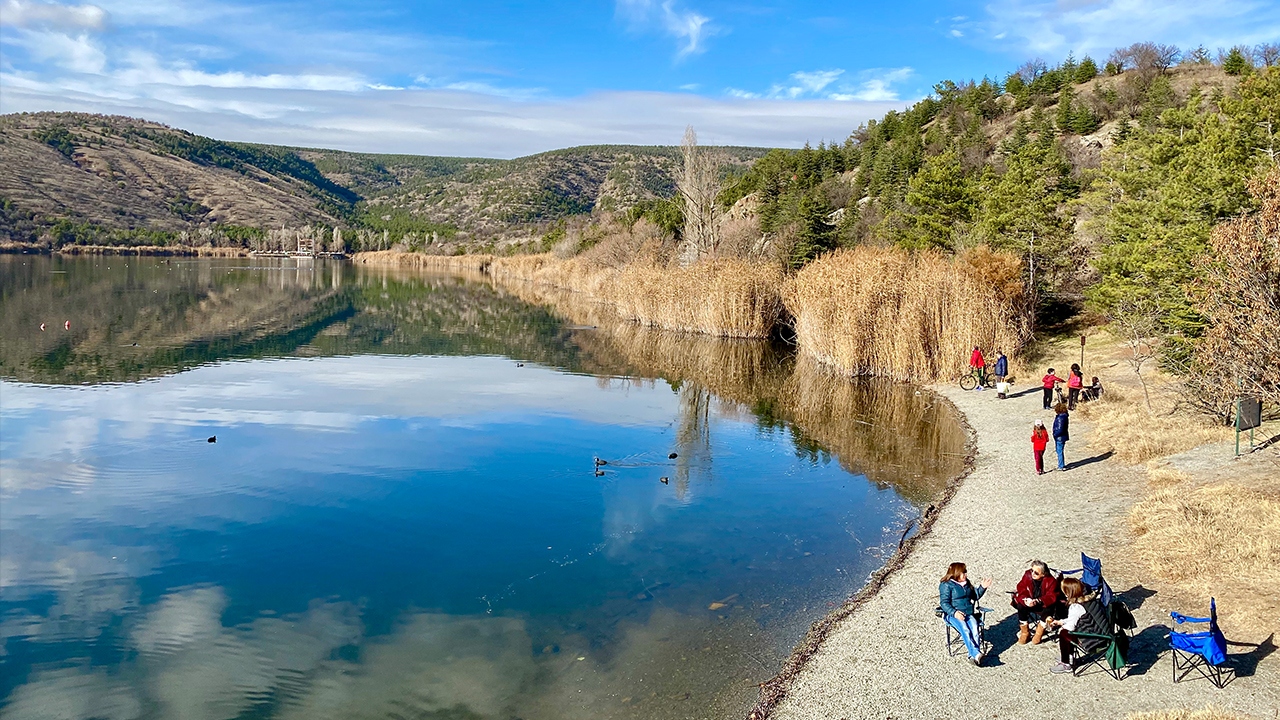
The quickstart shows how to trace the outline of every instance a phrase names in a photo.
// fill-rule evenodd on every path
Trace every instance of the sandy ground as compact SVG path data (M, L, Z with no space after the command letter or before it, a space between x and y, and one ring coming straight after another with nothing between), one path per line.
M1212 705L1262 718L1280 718L1280 656L1267 638L1246 638L1262 645L1230 647L1240 676L1222 691L1201 680L1172 684L1167 637L1168 615L1156 588L1147 588L1121 573L1125 563L1107 563L1126 538L1125 512L1145 491L1144 468L1127 466L1104 455L1092 455L1086 444L1090 426L1073 417L1072 440L1067 446L1068 471L1035 476L1028 434L1036 416L1049 421L1053 414L1042 410L1038 387L1000 402L993 392L963 392L956 387L935 388L958 406L977 433L977 455L974 470L899 572L863 607L840 623L795 679L787 695L769 717L781 719L900 718L1115 718L1131 712ZM1127 677L1119 682L1102 673L1080 677L1052 675L1047 670L1057 659L1057 645L1016 646L1017 622L1006 591L1012 590L1031 558L1041 558L1055 568L1078 568L1080 550L1102 558L1109 583L1134 612L1137 623ZM939 578L951 561L967 562L972 578L991 576L994 582L983 605L992 609L987 636L995 646L982 668L974 668L964 656L949 658L943 653L941 621L934 616ZM1055 466L1052 444L1046 454L1046 466ZM1184 607L1182 611L1198 615L1208 607Z

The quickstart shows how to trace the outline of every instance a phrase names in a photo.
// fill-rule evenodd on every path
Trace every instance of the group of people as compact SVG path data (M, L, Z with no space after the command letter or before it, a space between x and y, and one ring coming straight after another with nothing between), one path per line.
M1103 390L1099 380L1095 375L1090 386L1084 386L1080 365L1072 363L1069 378L1065 380L1057 376L1055 368L1049 368L1042 379L1043 407L1046 411L1052 408L1055 412L1051 435L1041 418L1033 421L1031 440L1036 471L1038 475L1044 474L1043 457L1051 436L1054 442L1057 458L1057 470L1066 472L1065 447L1070 438L1069 431L1070 418L1069 413L1081 399L1094 400L1101 398ZM1064 382L1068 387L1068 398L1065 402L1059 395L1058 402L1051 406L1055 389Z
M1049 669L1054 673L1069 673L1073 672L1072 657L1073 633L1102 633L1108 629L1106 610L1099 599L1078 579L1069 577L1057 579L1043 561L1034 560L1017 585L1011 603L1017 614L1019 623L1018 644L1040 644L1048 633L1056 628L1060 661ZM977 666L981 665L985 656L982 645L982 634L977 616L980 600L992 585L991 578L984 578L976 586L968 579L966 563L952 562L941 579L939 589L939 605L944 620L956 630L965 645L970 661Z

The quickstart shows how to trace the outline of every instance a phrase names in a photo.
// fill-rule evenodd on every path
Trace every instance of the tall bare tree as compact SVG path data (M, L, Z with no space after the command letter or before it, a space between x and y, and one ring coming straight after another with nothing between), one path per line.
M719 172L721 158L716 154L699 147L693 126L686 128L681 148L683 163L677 179L677 186L683 200L684 218L683 245L680 256L681 264L691 264L701 258L714 254L719 244L719 211L716 200L720 191Z

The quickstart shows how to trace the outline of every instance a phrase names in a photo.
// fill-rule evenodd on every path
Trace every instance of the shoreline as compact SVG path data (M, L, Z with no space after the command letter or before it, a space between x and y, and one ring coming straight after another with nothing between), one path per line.
M812 627L777 676L761 686L759 700L747 720L798 720L867 717L904 718L952 718L957 697L993 716L1058 720L1064 717L1123 717L1128 713L1213 705L1252 716L1270 717L1280 705L1280 668L1275 660L1266 662L1268 640L1228 632L1229 639L1264 643L1253 655L1234 647L1228 651L1246 668L1224 692L1199 682L1170 682L1167 631L1169 609L1200 614L1200 605L1158 607L1162 583L1133 568L1125 557L1127 511L1145 491L1144 467L1123 465L1106 453L1090 455L1091 423L1077 419L1068 449L1068 471L1035 476L1025 435L1033 417L1044 417L1037 387L998 401L991 392L979 393L935 385L928 388L953 403L970 429L975 451L963 476L947 487L950 495L929 524L855 595ZM1048 668L1057 658L1057 644L1016 645L1017 622L1005 591L1012 588L1031 558L1041 558L1054 567L1077 567L1081 550L1102 558L1108 581L1137 619L1127 678L1119 682L1100 672L1080 677L1050 675ZM937 600L937 579L949 561L966 561L974 578L992 576L995 580L982 606L990 608L987 637L994 645L982 669L943 654L941 622L932 613Z
M804 638L796 645L778 673L760 686L759 698L747 715L748 720L765 720L772 717L773 711L786 697L793 683L840 622L855 614L878 595L881 591L906 564L916 546L930 534L936 522L961 488L965 480L973 471L977 453L977 435L966 416L951 400L931 387L923 387L925 391L930 392L949 405L966 433L965 455L963 468L943 489L921 515L914 534L901 540L898 548L885 564L871 574L861 589L844 601L842 605L811 625Z

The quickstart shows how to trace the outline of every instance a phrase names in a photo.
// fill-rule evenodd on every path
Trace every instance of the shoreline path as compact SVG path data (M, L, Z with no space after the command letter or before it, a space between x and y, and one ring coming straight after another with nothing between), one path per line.
M1153 592L1108 568L1108 559L1122 551L1127 509L1144 491L1145 471L1095 454L1085 442L1092 428L1073 418L1072 441L1067 444L1068 472L1034 473L1029 438L1033 419L1053 417L1043 410L1038 386L999 402L993 392L966 392L956 388L934 387L963 413L976 434L977 453L974 468L926 535L875 596L836 626L794 679L787 694L768 716L774 720L892 718L1119 718L1130 712L1213 706L1264 718L1280 715L1280 654L1252 663L1223 691L1202 680L1172 684L1167 638L1168 615ZM1100 672L1081 677L1048 673L1059 652L1055 643L1016 645L1017 620L1008 595L1033 557L1063 569L1078 568L1080 551L1102 558L1107 581L1132 610L1137 621L1128 677L1119 682ZM939 578L951 561L967 562L973 580L989 576L995 580L982 605L992 610L986 635L994 646L983 667L973 667L963 654L952 659L943 653L941 621L934 614ZM1202 607L1176 608L1191 615L1207 614L1208 597ZM1052 444L1046 453L1045 467L1057 466ZM1251 647L1229 647L1229 653L1249 653Z

